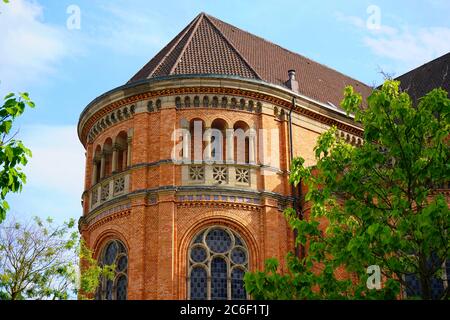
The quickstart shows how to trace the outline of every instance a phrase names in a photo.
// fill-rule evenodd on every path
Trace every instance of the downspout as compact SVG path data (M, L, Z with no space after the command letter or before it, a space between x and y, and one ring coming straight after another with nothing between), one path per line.
M289 117L289 145L290 163L290 167L292 167L293 159L293 140L292 119L292 112L296 104L296 98L292 96L292 104L290 109L288 119ZM295 186L291 183L291 195L293 198L293 207L296 212L298 208L296 192ZM295 254L296 257L300 257L299 256L300 249L299 246L295 244L298 234L298 232L295 228L294 232L294 236Z
M295 186L291 183L291 194L293 198L293 209L297 212L297 217L301 220L303 219L302 202L302 182L300 179L298 187L298 193ZM292 95L292 104L289 113L289 144L290 162L290 166L292 166L294 156L293 147L293 141L292 118L292 113L296 105L296 97ZM297 71L293 70L289 70L288 73L289 79L287 83L288 87L294 92L298 93L299 91L298 83L295 76ZM295 245L295 253L296 257L304 257L305 253L304 246L300 245ZM294 229L294 243L298 235L298 231Z

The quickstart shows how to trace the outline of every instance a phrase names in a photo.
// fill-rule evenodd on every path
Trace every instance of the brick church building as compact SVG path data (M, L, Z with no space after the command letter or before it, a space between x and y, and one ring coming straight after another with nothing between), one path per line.
M288 181L291 158L302 155L310 166L314 164L313 148L319 135L334 125L338 128L339 135L354 145L362 144L362 128L345 115L339 105L345 85L351 85L366 98L370 93L370 87L341 73L205 14L201 13L123 86L108 91L91 102L82 112L78 126L79 137L86 150L85 183L83 196L83 214L79 223L80 232L99 261L117 266L115 280L104 280L95 297L99 299L247 299L242 280L245 271L261 270L267 258L274 257L283 264L287 251L294 251L294 236L283 215L283 209L293 204L292 188Z

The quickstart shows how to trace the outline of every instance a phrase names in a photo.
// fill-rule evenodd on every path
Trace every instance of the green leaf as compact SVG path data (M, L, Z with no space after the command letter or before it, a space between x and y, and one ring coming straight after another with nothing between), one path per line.
M437 264L437 272L430 272L423 267L429 265L432 254L438 262L448 260L450 211L447 201L436 186L450 182L450 149L448 144L450 133L450 100L447 92L441 89L435 89L419 100L419 104L414 106L408 94L399 90L399 81L386 81L380 88L373 91L362 108L362 96L346 86L341 106L364 127L364 143L356 147L338 137L336 128L331 128L320 136L314 149L315 167L306 167L303 158L293 159L289 180L294 185L302 184L303 196L301 203L304 215L300 217L294 209L285 210L285 216L292 229L296 231L295 244L301 245L306 254L302 259L288 254L287 272L280 274L274 261L266 261L264 272L250 273L245 282L252 290L252 297L259 299L282 299L290 296L299 299L396 299L402 289L400 280L404 274L412 274L430 284L435 281L434 277L443 273L442 264ZM366 267L378 264L383 274L382 290L369 290L366 285L367 276ZM344 271L355 276L350 279L338 279L337 275L342 275ZM427 288L419 298L430 299Z
M7 100L12 97L16 95L14 93L10 93L6 95L4 99L5 100Z

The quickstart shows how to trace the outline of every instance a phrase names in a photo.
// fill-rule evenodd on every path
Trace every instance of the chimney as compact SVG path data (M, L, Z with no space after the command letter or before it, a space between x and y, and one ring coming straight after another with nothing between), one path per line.
M299 89L298 82L296 79L296 71L293 69L289 70L288 71L288 75L289 79L287 82L287 84L288 88L297 93L299 92Z

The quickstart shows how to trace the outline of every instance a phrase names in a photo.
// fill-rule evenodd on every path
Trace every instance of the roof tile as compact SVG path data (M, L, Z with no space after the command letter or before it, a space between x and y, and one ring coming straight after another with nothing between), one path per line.
M288 70L295 69L300 93L311 98L326 104L331 103L338 107L343 97L343 91L346 85L351 85L365 97L369 95L372 89L363 83L307 58L233 26L211 16L201 13L178 35L132 78L128 83L148 78L178 74L219 74L240 76L245 78L258 79L277 85L286 86Z
M435 88L441 87L448 92L450 92L450 52L429 62L398 77L395 79L401 81L401 88L409 94L414 102L417 103L419 98L423 96Z

